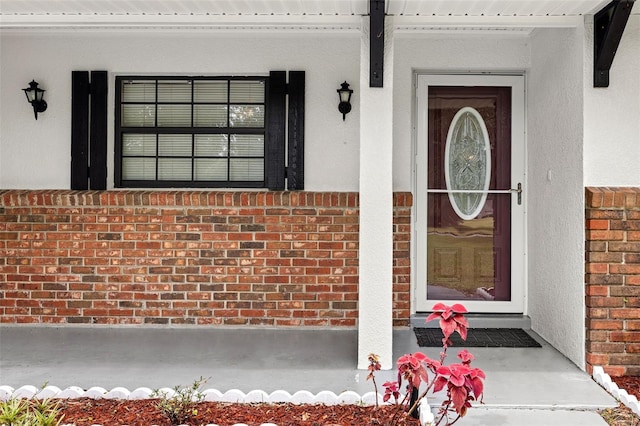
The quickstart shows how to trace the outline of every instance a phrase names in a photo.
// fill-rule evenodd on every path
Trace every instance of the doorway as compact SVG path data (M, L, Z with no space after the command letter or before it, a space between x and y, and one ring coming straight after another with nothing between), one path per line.
M416 184L416 311L429 311L435 303L463 303L470 312L489 313L523 313L525 273L524 268L524 167L525 161L524 138L524 77L496 75L417 75Z

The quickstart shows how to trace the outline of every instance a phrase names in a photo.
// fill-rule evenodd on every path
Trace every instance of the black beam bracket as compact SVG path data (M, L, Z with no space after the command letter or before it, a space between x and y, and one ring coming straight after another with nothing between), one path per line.
M633 6L635 0L614 0L594 15L594 87L609 87L609 72Z
M383 87L384 53L385 9L385 0L370 0L370 78L369 87Z

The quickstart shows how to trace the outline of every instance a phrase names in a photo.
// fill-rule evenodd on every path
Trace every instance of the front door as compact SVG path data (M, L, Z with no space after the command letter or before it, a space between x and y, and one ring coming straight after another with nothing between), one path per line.
M417 272L416 307L418 311L428 311L437 302L462 303L472 312L523 312L524 301L523 222L524 145L523 76L447 76L419 75L418 80L418 107L416 207L417 213Z

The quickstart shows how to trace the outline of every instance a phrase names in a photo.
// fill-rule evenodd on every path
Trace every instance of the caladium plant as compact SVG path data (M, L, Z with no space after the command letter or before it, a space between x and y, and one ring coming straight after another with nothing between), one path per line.
M453 333L457 332L464 341L467 336L468 323L464 315L467 311L463 305L459 304L448 306L441 302L433 306L433 313L428 316L426 321L439 320L439 324L443 334L442 347L439 360L433 360L421 352L404 355L397 359L398 376L397 381L387 382L382 385L385 389L384 402L390 401L392 395L399 410L405 411L407 415L417 417L418 403L431 391L435 392L446 391L446 397L439 410L436 420L436 426L445 421L445 425L451 425L464 416L472 405L471 401L481 401L483 396L485 374L481 369L470 367L474 356L465 349L458 353L459 363L444 365L448 347L452 344L450 338ZM377 356L372 353L369 357L370 363L368 379L373 379L375 384L374 372L380 369ZM399 389L400 389L404 380L407 392L401 401ZM390 424L396 424L396 415ZM423 384L424 391L418 393ZM450 415L454 416L451 421Z

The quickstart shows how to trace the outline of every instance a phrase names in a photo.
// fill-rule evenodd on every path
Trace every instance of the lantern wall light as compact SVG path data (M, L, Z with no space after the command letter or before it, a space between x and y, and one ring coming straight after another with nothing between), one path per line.
M338 107L339 112L343 114L343 122L345 119L346 114L351 111L351 105L350 101L353 90L349 89L349 85L346 81L341 84L341 88L337 90L339 97L340 101Z
M21 89L24 91L29 103L33 106L34 113L36 121L38 117L38 113L44 112L47 108L47 104L44 100L43 97L45 90L38 88L38 83L33 80L29 84L29 88Z

